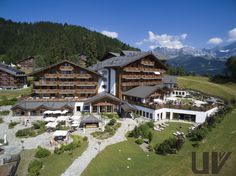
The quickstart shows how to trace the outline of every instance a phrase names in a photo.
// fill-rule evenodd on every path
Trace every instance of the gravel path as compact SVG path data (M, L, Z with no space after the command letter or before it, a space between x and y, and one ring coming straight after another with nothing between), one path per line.
M22 144L21 140L25 141L23 143L24 149L33 149L37 148L38 145L42 145L41 146L49 149L53 149L53 147L51 147L49 141L51 140L52 136L52 134L48 133L44 133L35 137L23 138L17 138L15 135L16 132L21 129L28 128L31 126L29 125L26 127L20 123L21 124L16 125L13 129L8 129L8 124L11 122L9 121L20 122L22 121L22 118L18 117L12 117L11 113L7 116L2 117L4 121L1 125L0 123L0 137L2 140L5 133L7 136L8 145L1 147L5 150L3 155L0 155L0 164L2 163L2 159L10 156L11 155L20 153L22 150ZM32 117L31 119L30 117L30 122L38 120L42 120L42 117ZM6 110L6 108L1 107L2 110Z
M131 130L137 125L136 121L135 121L131 119L123 119L121 122L121 126L117 131L113 137L103 140L98 140L94 138L89 134L85 134L88 138L89 143L88 148L84 151L82 155L75 160L72 164L62 175L63 176L78 176L82 174L82 173L87 167L92 160L94 158L95 158L98 153L103 150L109 145L110 145L127 140L125 136L126 133ZM100 147L98 143L98 142L101 142Z

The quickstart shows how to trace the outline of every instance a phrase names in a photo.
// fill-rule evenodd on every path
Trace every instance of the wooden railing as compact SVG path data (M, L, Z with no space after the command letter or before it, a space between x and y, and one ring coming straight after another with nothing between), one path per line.
M149 66L154 66L155 62L150 61L146 61L142 60L141 63L141 64Z
M143 82L124 82L123 81L122 86L135 86L148 85L152 85L159 84L162 82L160 81L147 81Z
M43 92L43 94L52 93L57 93L57 89L34 89L33 92L38 94L42 94Z
M68 81L64 82L58 82L58 85L61 86L72 86L76 85L76 82L74 81Z
M127 72L158 72L163 73L166 72L162 69L156 68L152 67L154 68L150 67L152 68L146 67L125 67L123 70Z
M157 75L154 74L150 75L122 75L122 78L127 79L160 79L163 77L161 75Z
M57 84L57 82L55 81L34 81L34 85L37 86L56 86Z
M45 74L44 76L47 78L57 78L59 76L56 74Z
M81 78L86 79L91 78L91 75L89 74L78 74L77 73L76 78Z
M72 66L60 66L60 70L66 70L70 71L74 69Z
M74 94L75 93L75 89L58 89L58 93L61 94Z
M78 81L76 85L77 86L95 86L99 83L98 82L92 81L88 81L84 82Z
M96 90L94 89L76 89L76 93L96 93Z

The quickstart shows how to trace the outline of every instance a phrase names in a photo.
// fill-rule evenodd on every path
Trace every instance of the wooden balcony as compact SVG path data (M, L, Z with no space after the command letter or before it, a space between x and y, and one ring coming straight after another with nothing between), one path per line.
M57 93L57 89L34 89L33 92L39 94L44 94Z
M91 75L89 74L78 74L77 73L76 78L83 79L87 79L91 78Z
M77 86L97 86L98 82L92 81L85 81L87 82L78 81L76 85Z
M58 74L58 77L61 78L75 78L76 76L76 74Z
M137 67L126 67L125 66L124 71L129 72L140 72L141 70Z
M123 81L122 86L137 86L148 85L152 85L159 84L162 82L160 81L147 81L143 82L124 82Z
M60 66L60 68L58 69L65 71L72 71L74 68L71 66Z
M34 85L37 86L57 86L57 82L55 81L34 81Z
M155 64L155 62L142 60L141 63L142 64L148 66L154 66Z
M162 73L162 70L157 68L153 68L143 67L142 70L144 72L158 72Z
M45 78L57 78L59 76L56 74L45 74L45 76L44 74Z
M70 81L72 82L69 81L67 82L58 82L58 85L61 86L72 86L76 85L76 82L74 81Z
M122 78L127 79L161 79L162 77L163 76L153 74L151 75L133 75L129 74L131 75L122 75Z
M74 94L75 93L75 89L58 89L58 93L61 94Z
M96 93L96 90L94 89L76 89L76 93Z

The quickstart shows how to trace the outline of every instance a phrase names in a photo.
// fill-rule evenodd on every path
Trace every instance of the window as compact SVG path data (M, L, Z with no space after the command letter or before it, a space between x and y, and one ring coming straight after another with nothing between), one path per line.
M84 111L88 111L86 112L90 111L90 106L84 106Z
M103 75L107 75L107 71L106 70L102 70L104 71L101 71L102 76Z
M153 115L154 114L150 113L150 119L153 119Z
M106 82L107 80L108 79L104 77L103 76L102 81Z
M106 89L107 87L107 85L102 85L102 88Z

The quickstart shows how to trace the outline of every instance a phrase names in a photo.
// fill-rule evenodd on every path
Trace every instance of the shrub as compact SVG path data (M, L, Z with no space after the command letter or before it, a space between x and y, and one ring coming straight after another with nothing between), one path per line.
M76 148L80 147L80 141L74 141L64 146L64 151L71 151L75 149Z
M153 151L154 148L152 144L149 144L148 146L148 150L151 151Z
M140 138L138 139L136 139L135 142L139 145L143 144L144 142L144 140Z
M152 122L147 122L146 124L151 128L153 129L154 127L154 123Z
M8 125L9 130L10 129L14 128L18 123L19 125L19 122L10 122Z
M33 137L37 135L35 131L31 128L25 128L27 129L18 130L16 133L16 137Z
M38 158L44 158L50 155L52 153L50 151L46 149L41 147L42 146L38 146L37 150L35 154L35 157Z
M10 111L8 110L3 110L5 111L0 111L0 115L4 116L9 115Z
M40 170L42 167L42 161L36 160L32 160L34 161L31 161L28 167L28 170L29 176L36 176L40 175Z
M4 122L2 117L0 117L0 124Z
M60 146L62 147L56 147L55 146L54 153L59 155L63 153L64 153L64 147Z
M149 143L152 141L153 137L153 135L151 131L150 131L148 135L148 139Z
M108 124L108 125L113 126L116 122L116 120L114 118L110 120Z
M83 139L83 141L88 141L88 137L86 136L84 136Z
M182 138L177 138L179 139L174 138L170 138L165 140L160 144L155 147L155 149L156 153L165 155L168 154L173 154L177 152L179 150L180 150L184 142L184 139Z
M197 142L195 143L193 143L192 146L195 147L199 147L199 143Z

